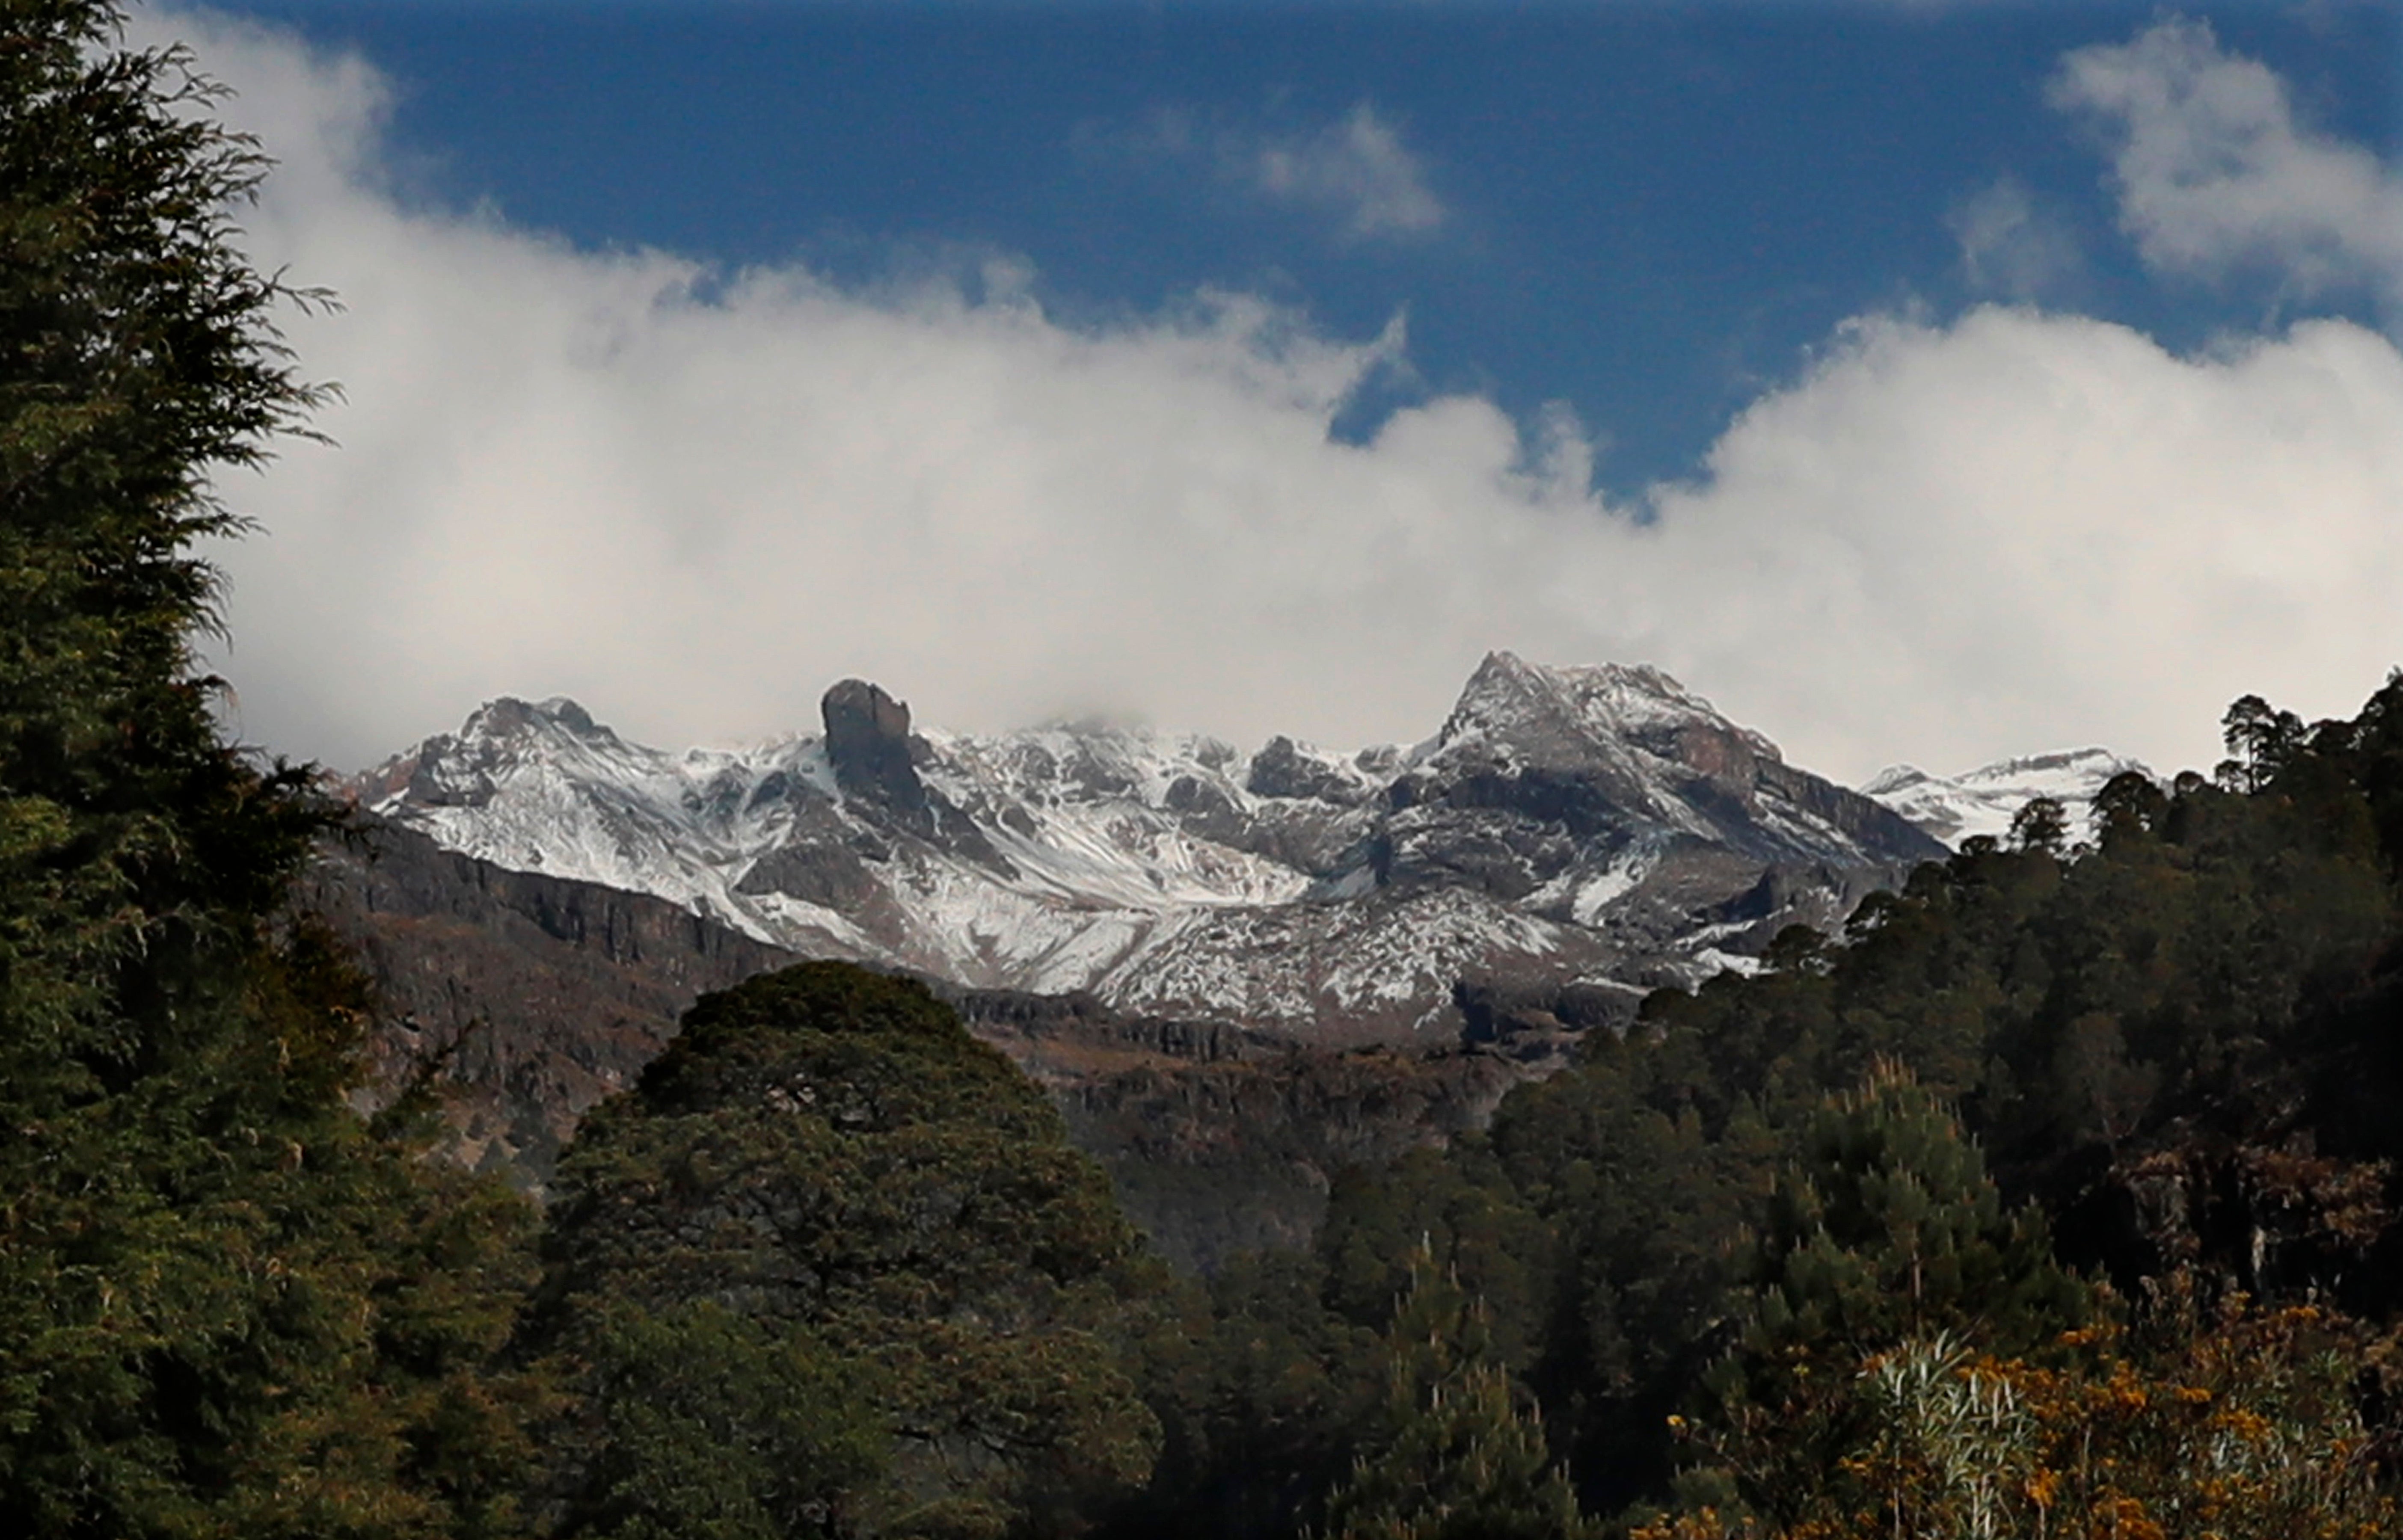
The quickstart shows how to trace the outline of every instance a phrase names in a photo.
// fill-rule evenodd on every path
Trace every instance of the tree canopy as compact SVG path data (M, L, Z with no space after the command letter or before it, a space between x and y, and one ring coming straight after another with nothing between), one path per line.
M1067 1145L1060 1116L1022 1075L920 985L830 962L802 964L704 998L632 1092L596 1110L560 1165L535 1346L589 1366L577 1414L562 1432L557 1502L563 1533L845 1533L994 1535L1058 1526L1141 1483L1157 1454L1158 1426L1129 1373L1134 1341L1167 1280L1118 1211L1101 1168ZM681 1370L687 1401L656 1401L658 1376L740 1339L757 1368L704 1386ZM752 1492L760 1526L697 1527L689 1500L720 1504ZM628 1431L636 1411L717 1428L674 1446ZM823 1430L785 1431L785 1422L812 1402L824 1408ZM663 1461L703 1460L706 1480L675 1478ZM683 1481L674 1501L643 1496Z

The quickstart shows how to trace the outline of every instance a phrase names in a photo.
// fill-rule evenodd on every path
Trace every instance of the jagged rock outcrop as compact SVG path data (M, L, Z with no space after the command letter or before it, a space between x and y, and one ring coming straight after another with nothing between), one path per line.
M1255 797L1283 799L1315 800L1344 808L1357 807L1370 800L1378 791L1378 779L1358 767L1305 751L1289 737L1274 735L1250 761L1244 788Z
M848 678L832 687L821 700L826 760L843 796L878 812L893 825L951 855L975 862L1006 881L1019 875L1007 860L996 851L974 820L940 793L931 792L918 773L917 762L933 755L925 742L911 735L909 707L871 683ZM775 880L776 875L813 862L818 847L789 841L769 854L769 885L737 888L738 892L777 892L818 902L811 889L798 889ZM888 853L872 835L854 843L875 859L886 860ZM833 909L871 901L854 891L834 895ZM795 787L787 780L780 793L789 798ZM756 866L746 883L763 875Z
M827 689L821 702L826 756L839 786L852 796L877 801L903 815L924 811L927 804L926 791L912 763L910 711L906 703L895 700L877 685L856 679L842 680Z

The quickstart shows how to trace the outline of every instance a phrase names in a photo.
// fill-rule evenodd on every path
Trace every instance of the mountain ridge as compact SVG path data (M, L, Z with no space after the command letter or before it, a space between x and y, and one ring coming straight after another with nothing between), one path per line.
M2116 775L2132 771L2158 779L2146 765L2095 746L2009 757L1952 777L1937 776L1908 764L1888 767L1862 785L1863 794L1888 805L1950 845L1978 837L2000 839L2007 836L2019 811L2038 798L2049 798L2074 812L2087 804Z
M1866 892L1947 851L1894 806L1787 764L1774 742L1649 665L1541 665L1496 651L1472 675L1434 737L1340 753L1279 735L1249 756L1211 736L1084 722L978 736L919 727L903 702L866 680L841 680L821 701L822 728L741 748L664 751L627 741L568 699L500 700L346 783L361 806L463 855L661 897L784 950L903 967L977 988L1091 994L1120 1010L1221 1021L1324 1044L1445 1041L1462 1026L1459 988L1690 985L1757 953L1785 923L1835 924Z

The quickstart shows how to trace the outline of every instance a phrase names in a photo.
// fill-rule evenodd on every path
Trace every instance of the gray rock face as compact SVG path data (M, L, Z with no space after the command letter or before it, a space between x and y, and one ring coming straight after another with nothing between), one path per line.
M1285 799L1317 800L1340 807L1354 807L1368 800L1374 791L1373 780L1341 764L1304 754L1288 736L1273 736L1250 762L1245 787L1254 797Z
M369 1034L369 1082L357 1098L368 1110L387 1103L421 1072L437 1075L448 1127L439 1150L463 1166L499 1172L538 1194L558 1154L589 1107L629 1084L675 1033L677 1016L701 992L800 959L794 954L709 921L673 902L583 881L500 867L448 850L407 828L367 818L354 839L327 840L295 897L345 938L374 980L378 1010Z
M912 764L910 709L872 683L847 678L829 688L821 701L826 753L839 785L852 796L874 800L905 814L925 810L927 794Z
M1551 668L1497 652L1480 665L1436 737L1416 746L1335 754L1281 736L1246 758L1216 740L1080 723L980 739L914 728L907 707L872 683L841 681L822 701L823 731L743 751L665 754L622 741L569 701L499 701L354 783L363 803L449 848L497 864L650 893L793 952L864 957L979 988L1089 993L1113 1008L1328 1044L1455 1042L1468 1019L1463 988L1518 994L1694 981L1755 956L1785 923L1835 924L1859 896L1944 848L1890 808L1785 764L1776 747L1652 668Z
M849 678L832 687L822 699L825 756L839 787L850 798L881 811L901 829L950 853L978 863L1006 879L1017 874L969 815L938 794L930 793L918 772L918 761L932 757L928 744L911 734L909 707L871 683ZM817 885L796 888L771 873L759 879L768 884L737 891L782 893L840 910L846 907L844 892L830 890L822 897ZM789 845L774 853L778 872L825 868L816 852L798 856ZM845 884L852 903L868 901L854 884Z

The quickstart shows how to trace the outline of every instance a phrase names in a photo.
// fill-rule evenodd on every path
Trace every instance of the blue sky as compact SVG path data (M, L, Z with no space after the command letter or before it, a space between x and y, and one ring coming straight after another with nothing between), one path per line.
M346 384L340 467L296 450L257 497L271 538L229 558L245 728L275 744L352 764L457 717L487 693L570 691L652 737L724 738L802 724L825 681L864 672L964 728L1100 705L1243 738L1285 729L1336 742L1423 735L1487 645L1569 661L1652 659L1836 774L1914 757L1940 770L2093 738L2175 763L2207 756L2219 704L2246 688L2345 711L2403 654L2391 368L2403 301L2403 7L2396 4L1299 5L263 4L170 12L144 25L196 37L285 167L257 226L261 252L344 294L344 319L293 326L303 360ZM337 671L413 649L413 666L368 709ZM326 575L362 541L384 555L371 600ZM366 622L356 656L326 643L388 609L440 623Z

